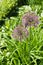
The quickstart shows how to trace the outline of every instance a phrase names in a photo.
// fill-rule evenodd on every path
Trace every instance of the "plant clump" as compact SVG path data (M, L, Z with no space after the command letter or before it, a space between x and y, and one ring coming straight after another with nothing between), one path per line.
M0 3L0 20L4 19L6 16L7 14L8 16L8 14L17 3L17 0L2 0Z

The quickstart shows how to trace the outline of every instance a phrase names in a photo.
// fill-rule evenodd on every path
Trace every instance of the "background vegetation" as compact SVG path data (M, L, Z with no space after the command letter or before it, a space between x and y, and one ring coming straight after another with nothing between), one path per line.
M0 0L0 65L43 65L43 0L39 1L41 0ZM29 34L28 39L25 39L22 41L21 42L16 40L13 38L12 38L11 34L12 36L12 32L15 27L20 24L21 24L22 18L23 15L27 12L29 11L31 11L29 12L34 11L39 17L40 25L39 23L38 27L34 28L33 26L31 29L31 39L30 41L30 36Z

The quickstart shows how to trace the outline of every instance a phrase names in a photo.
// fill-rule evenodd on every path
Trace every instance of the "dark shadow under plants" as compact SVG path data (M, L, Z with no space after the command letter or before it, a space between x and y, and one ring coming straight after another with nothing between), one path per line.
M5 23L5 21L4 20L0 20L0 29Z
M5 16L9 18L13 16L17 17L18 16L18 12L19 10L17 5L13 7L12 8L8 14Z

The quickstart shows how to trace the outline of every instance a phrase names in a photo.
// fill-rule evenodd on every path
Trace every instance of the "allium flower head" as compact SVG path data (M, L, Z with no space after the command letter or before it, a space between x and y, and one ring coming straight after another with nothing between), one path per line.
M23 40L21 39L27 38L28 34L27 28L26 30L25 28L21 26L18 26L13 30L12 37L18 40Z
M23 15L22 20L22 25L26 27L29 26L37 26L39 23L39 19L37 15L33 12L27 12L27 13Z

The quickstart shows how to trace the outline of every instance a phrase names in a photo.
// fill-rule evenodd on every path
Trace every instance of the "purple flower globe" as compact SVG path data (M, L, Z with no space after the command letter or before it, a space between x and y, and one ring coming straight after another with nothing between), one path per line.
M22 24L24 27L31 26L35 26L36 27L39 23L39 17L33 12L28 12L24 14L22 18Z
M18 26L13 30L12 37L18 40L21 40L28 37L28 33L27 29L22 26Z

